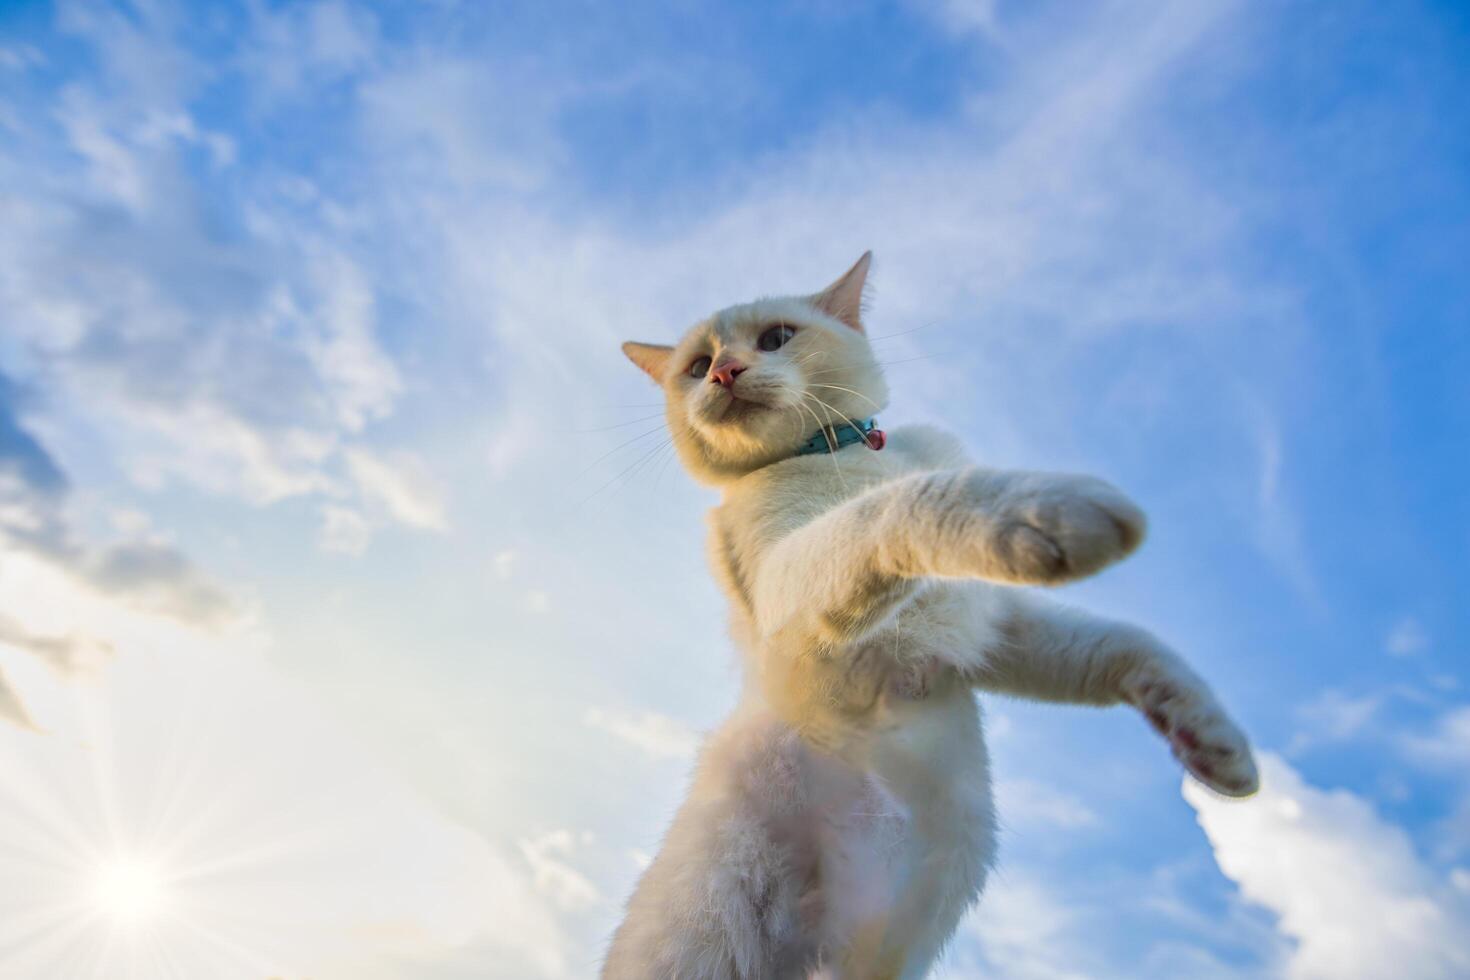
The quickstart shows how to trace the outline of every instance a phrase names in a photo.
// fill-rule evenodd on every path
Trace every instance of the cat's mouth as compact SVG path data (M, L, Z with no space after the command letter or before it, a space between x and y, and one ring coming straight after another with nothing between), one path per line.
M722 410L715 420L719 424L728 424L742 421L750 416L769 409L768 405L751 399L738 396L732 394Z
M701 411L705 424L720 426L736 424L762 412L770 410L771 406L764 402L747 396L726 392L718 403L711 399Z

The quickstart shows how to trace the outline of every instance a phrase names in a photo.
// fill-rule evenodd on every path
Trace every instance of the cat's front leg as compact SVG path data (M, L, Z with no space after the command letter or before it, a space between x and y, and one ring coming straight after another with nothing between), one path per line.
M916 572L976 577L1011 584L1055 585L1091 575L1135 550L1145 534L1146 521L1142 511L1117 489L1100 479L1078 475L975 469L930 474L916 485L906 516L905 527L891 538L896 564Z
M910 600L923 580L937 577L976 578L1015 584L1057 584L1089 575L1132 551L1143 537L1145 521L1140 510L1105 481L1079 476L970 469L917 474L881 485L834 508L776 542L760 560L752 592L757 623L767 636L783 631L800 640L811 636L833 646L856 642Z
M1176 758L1198 779L1225 796L1248 796L1258 788L1258 778L1248 741L1217 700L1207 684L1181 658L1145 630L1030 596L1009 596L1009 609L1001 620L1001 637L983 656L982 664L970 672L970 679L981 688L1034 699L1103 705L1125 703L1136 708L1166 740Z

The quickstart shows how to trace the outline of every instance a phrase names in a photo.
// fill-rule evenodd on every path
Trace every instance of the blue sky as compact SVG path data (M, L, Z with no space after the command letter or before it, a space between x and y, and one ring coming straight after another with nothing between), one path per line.
M1470 971L1470 697L1467 676L1470 416L1470 125L1470 12L1458 4L921 1L884 4L170 3L10 3L0 10L0 712L0 973L298 978L589 977L621 903L681 793L696 738L731 706L737 684L719 599L703 565L701 512L712 503L660 451L654 392L616 350L622 339L667 340L711 309L758 294L812 290L875 249L872 324L895 394L884 424L929 420L955 428L987 464L1084 470L1114 479L1151 513L1144 551L1066 597L1155 628L1209 677L1260 748L1267 784L1257 800L1226 805L1189 786L1143 724L1126 713L988 702L1004 835L1000 872L945 965L949 977L1454 977ZM121 924L93 894L119 865L153 868L165 901L151 922Z

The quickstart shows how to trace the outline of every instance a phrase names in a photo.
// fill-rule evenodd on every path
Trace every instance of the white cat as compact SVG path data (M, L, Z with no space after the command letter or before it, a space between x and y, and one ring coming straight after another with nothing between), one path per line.
M925 975L982 887L996 847L987 756L974 689L1051 701L1134 705L1167 738L1174 753L1197 778L1230 797L1253 793L1258 781L1247 742L1198 676L1148 632L1054 604L1011 585L1053 585L1090 575L1133 551L1144 534L1144 516L1118 490L1091 477L992 470L971 465L956 438L931 428L906 426L885 437L868 419L886 405L887 391L859 319L870 254L815 296L768 299L729 308L694 326L675 347L630 343L623 350L665 390L667 421L683 463L696 478L719 487L724 497L709 519L709 551L747 667L741 704L703 747L690 791L654 860L637 885L604 963L603 977L618 980L742 980L919 978Z

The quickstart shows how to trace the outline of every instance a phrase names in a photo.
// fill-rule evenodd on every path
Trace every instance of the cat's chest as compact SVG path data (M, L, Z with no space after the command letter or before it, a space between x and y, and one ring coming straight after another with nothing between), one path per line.
M855 446L839 454L804 457L776 465L744 479L727 491L724 501L712 513L712 523L719 533L717 545L730 551L732 559L749 570L757 567L766 551L788 535L880 485L929 469L922 458L902 451L878 453Z
M825 729L834 740L845 741L861 733L879 733L899 727L928 705L945 700L962 688L956 670L923 644L889 631L853 648L835 651L815 651L793 657L788 651L768 650L758 651L767 697L785 717L795 720L809 733Z
M885 471L847 464L843 467L844 479L838 480L803 461L791 471L749 477L727 492L724 501L709 513L708 551L712 570L730 600L737 634L744 632L752 613L752 589L764 557L777 542L855 496L885 481Z

